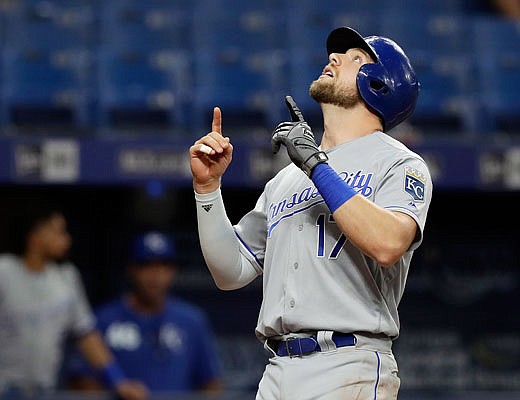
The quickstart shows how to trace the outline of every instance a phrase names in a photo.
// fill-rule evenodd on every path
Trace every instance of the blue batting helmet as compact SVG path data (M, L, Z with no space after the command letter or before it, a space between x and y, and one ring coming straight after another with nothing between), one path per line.
M135 263L140 264L152 261L160 261L175 262L175 250L173 241L165 234L155 231L150 231L139 235L134 239L132 250L132 261Z
M419 92L419 83L408 58L404 52L393 40L379 36L371 36L363 38L357 31L348 27L340 27L330 33L327 40L327 53L344 53L351 48L360 48L366 51L374 59L375 63L366 64L361 67L357 76L357 86L361 97L368 106L378 115L382 118L384 130L390 130L411 115L415 108Z

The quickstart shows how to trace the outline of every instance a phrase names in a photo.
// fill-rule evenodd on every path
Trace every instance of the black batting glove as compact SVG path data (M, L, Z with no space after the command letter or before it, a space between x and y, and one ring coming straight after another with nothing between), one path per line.
M314 135L308 124L305 121L298 107L291 96L286 96L285 101L291 115L292 122L283 122L278 125L275 130L272 137L272 150L275 155L278 152L282 143L287 147L288 154L293 163L301 169L310 177L315 166L320 163L324 163L328 161L328 156L322 151L318 147L315 141Z

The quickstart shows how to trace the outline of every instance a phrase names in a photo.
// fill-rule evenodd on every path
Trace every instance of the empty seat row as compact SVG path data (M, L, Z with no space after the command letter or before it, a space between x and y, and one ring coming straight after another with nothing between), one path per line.
M30 1L13 1L14 6L3 13L0 73L0 117L3 125L14 126L30 123L51 123L77 126L87 130L92 127L141 124L190 129L202 125L213 105L221 105L238 123L271 126L285 116L283 96L290 92L312 116L319 116L319 110L307 93L310 82L317 77L328 59L323 44L332 26L347 25L355 27L363 34L381 34L395 39L409 53L422 85L422 91L414 118L417 124L446 126L464 130L495 129L512 123L518 114L515 89L520 83L520 30L518 24L498 18L461 15L463 1L415 2L433 13L411 18L410 14L416 7L408 7L408 12L392 11L390 4L404 6L405 1L387 2L384 16L380 11L381 1L371 0L348 7L337 1L300 1L264 0L257 2L229 1L154 1L116 0L101 2L80 0Z

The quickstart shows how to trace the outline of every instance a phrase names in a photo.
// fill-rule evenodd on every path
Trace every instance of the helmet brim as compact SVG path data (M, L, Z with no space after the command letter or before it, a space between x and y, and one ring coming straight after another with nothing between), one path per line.
M333 30L328 36L326 44L328 56L332 53L345 53L352 48L359 48L365 51L373 58L374 62L378 62L378 56L372 48L358 32L349 27L340 27Z

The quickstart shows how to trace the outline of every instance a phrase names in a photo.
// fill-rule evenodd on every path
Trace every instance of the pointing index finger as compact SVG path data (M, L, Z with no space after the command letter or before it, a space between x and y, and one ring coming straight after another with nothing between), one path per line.
M288 107L291 117L292 121L295 122L303 122L305 121L303 116L295 101L293 100L292 96L286 96L285 98L287 107Z
M212 131L217 132L222 135L222 113L219 107L214 107L213 111L212 130Z

